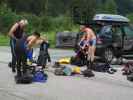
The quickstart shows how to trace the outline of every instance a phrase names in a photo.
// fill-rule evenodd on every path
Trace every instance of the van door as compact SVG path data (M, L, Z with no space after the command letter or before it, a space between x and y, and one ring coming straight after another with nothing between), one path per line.
M130 26L126 25L128 26L124 26L123 29L125 35L124 36L124 44L123 48L125 51L129 51L133 50L133 30Z
M113 46L117 48L122 48L123 46L123 40L122 35L123 37L122 33L123 34L121 26L114 26L112 27L112 31L113 35L112 33L113 41Z

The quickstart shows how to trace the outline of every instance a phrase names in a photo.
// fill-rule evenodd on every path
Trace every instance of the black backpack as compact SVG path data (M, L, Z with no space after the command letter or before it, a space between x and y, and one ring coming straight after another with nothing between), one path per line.
M129 75L127 75L127 80L132 81L133 81L133 73Z
M63 73L64 67L60 67L62 68L56 68L54 72L55 75L60 76L64 75L64 71Z
M21 76L15 76L15 80L17 84L28 84L32 83L32 76L29 74L25 74Z
M87 69L82 72L82 73L84 76L85 77L94 77L95 76L94 73L89 69Z
M93 67L91 68L94 70L98 72L106 72L110 74L114 74L117 70L111 67L109 63L95 63Z

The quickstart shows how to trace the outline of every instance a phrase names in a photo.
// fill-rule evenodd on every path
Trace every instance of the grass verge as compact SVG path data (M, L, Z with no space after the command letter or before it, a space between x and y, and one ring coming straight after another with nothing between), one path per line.
M0 35L0 46L8 46L9 45L9 41L10 41L9 37L4 35Z

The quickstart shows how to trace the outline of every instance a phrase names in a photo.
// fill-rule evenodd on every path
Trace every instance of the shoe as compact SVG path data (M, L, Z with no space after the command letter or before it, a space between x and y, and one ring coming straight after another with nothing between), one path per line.
M15 68L12 68L12 72L15 73L16 73L16 72Z
M12 68L10 67L12 67L12 63L10 61L8 64L8 67Z

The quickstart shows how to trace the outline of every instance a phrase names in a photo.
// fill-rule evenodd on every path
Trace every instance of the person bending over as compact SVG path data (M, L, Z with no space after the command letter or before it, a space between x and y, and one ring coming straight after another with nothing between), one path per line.
M27 37L24 37L16 41L15 50L16 57L17 61L17 76L20 77L24 74L26 73L27 67L27 56L29 52L31 52L32 49L35 44L36 46L36 41L40 38L40 34L38 32L34 32L31 36Z
M92 29L88 26L82 25L80 27L81 32L84 32L84 34L81 39L79 43L79 45L80 45L82 49L87 49L88 53L88 58L87 56L88 59L86 60L90 61L90 66L87 67L92 67L95 57L96 43L96 36Z
M15 72L16 60L16 55L14 50L16 42L16 40L18 40L22 38L23 36L25 26L29 23L28 22L26 19L23 19L13 25L10 30L8 34L8 35L10 38L10 43L12 58L11 64L12 70L12 72Z

